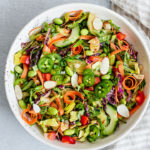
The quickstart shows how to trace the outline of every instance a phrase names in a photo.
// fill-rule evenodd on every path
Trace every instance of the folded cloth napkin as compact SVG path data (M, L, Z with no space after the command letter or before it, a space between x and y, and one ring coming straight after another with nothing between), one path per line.
M150 5L150 0L111 0L112 4L112 9L118 13L122 16L126 18L129 22L133 24L141 34L147 43L150 48ZM137 125L135 129L132 130L126 137L122 139L117 143L107 148L107 150L150 150L150 105L149 105L147 110L139 124Z

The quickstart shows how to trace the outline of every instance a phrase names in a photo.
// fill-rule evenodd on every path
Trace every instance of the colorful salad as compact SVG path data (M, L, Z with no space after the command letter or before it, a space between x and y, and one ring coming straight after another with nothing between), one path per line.
M61 18L55 18L52 23L45 22L40 26L33 29L29 32L29 41L21 44L22 49L14 54L14 60L15 67L13 72L15 77L14 84L15 94L22 111L21 117L27 124L32 125L37 124L43 131L45 137L51 140L57 139L65 143L74 144L78 141L82 142L86 141L93 142L99 138L103 138L110 135L119 127L119 123L124 122L135 112L140 108L145 98L143 90L145 83L144 75L140 74L143 68L142 65L137 62L137 53L126 39L126 35L119 30L120 28L111 21L113 20L103 20L99 18L94 14L90 12L83 12L83 10L79 10L65 13Z

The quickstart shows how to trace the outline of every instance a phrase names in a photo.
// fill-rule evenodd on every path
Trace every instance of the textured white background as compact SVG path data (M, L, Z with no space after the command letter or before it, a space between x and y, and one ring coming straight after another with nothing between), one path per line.
M4 86L4 71L7 54L9 50L10 46L17 34L25 24L31 20L34 17L46 9L62 4L72 2L85 2L92 3L104 6L110 8L110 0L83 0L85 1L77 0L0 0L0 53L1 51L0 58L0 86L1 84L0 93L0 150L48 150L53 149L36 140L25 131L15 118L12 113L10 109L5 95ZM150 130L148 130L150 127L150 121L148 121L148 115L143 118L138 126L126 137L116 144L111 146L105 149L120 150L127 150L131 149L135 150L146 150L150 149ZM150 114L150 109L149 109L146 114Z

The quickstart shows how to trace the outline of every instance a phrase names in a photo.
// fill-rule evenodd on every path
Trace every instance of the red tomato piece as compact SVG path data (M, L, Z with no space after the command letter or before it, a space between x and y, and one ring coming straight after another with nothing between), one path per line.
M100 78L99 77L95 77L95 84L94 85L98 84L100 82Z
M144 102L145 96L144 97L144 92L139 90L137 96L136 97L136 101L138 104L142 104Z
M117 38L120 40L124 40L126 36L127 35L120 32L116 34Z
M87 125L88 121L88 117L83 115L81 117L81 122L83 126Z
M29 65L30 63L30 56L26 55L23 55L20 60L21 63Z
M117 69L114 65L113 67L113 73L116 74L116 72L119 72L118 67Z
M92 85L91 87L85 88L85 89L90 91L94 91L94 87Z
M51 140L55 140L56 138L56 132L52 131L54 132L49 132L47 136L47 138Z
M63 136L61 141L64 143L73 144L77 143L76 142L72 137L68 136Z
M51 75L52 74L48 73L43 74L45 75L45 80L48 81L51 79Z
M101 60L102 59L98 56L91 56L87 59L94 62Z

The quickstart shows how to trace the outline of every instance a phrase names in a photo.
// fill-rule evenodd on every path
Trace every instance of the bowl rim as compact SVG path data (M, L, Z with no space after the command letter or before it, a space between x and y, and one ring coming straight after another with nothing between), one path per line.
M141 38L140 34L137 30L128 20L112 10L103 6L95 4L89 3L79 3L73 2L75 3L68 3L55 6L51 8L47 9L44 11L40 13L31 19L18 33L16 37L13 41L11 45L8 53L7 56L4 74L4 79L5 91L9 106L10 106L11 110L13 113L15 117L22 126L28 133L29 134L36 138L39 141L51 147L58 149L66 150L66 148L64 147L60 147L59 145L55 145L50 143L48 143L44 140L42 140L38 137L32 132L29 131L29 127L28 129L15 114L11 105L10 102L8 94L7 86L5 81L7 77L7 76L8 60L9 56L15 42L20 34L32 21L37 19L40 15L42 15L47 12L54 9L61 7L68 7L73 5L78 6L76 5L85 6L85 4L88 8L88 6L97 7L98 9L102 9L110 13L112 13L112 15L126 23L131 29L134 33L140 40L148 57L147 56L149 64L150 62L150 56L149 52L148 47L145 40L142 38ZM115 143L123 138L138 124L145 112L148 106L150 98L150 94L148 94L147 98L145 103L146 103L141 113L138 117L134 124L129 127L127 131L122 133L121 135L117 137L113 140L109 142L102 145L103 146L98 146L90 148L87 148L85 149L89 150L101 149L107 146L109 146ZM70 149L74 150L77 148L71 148Z

